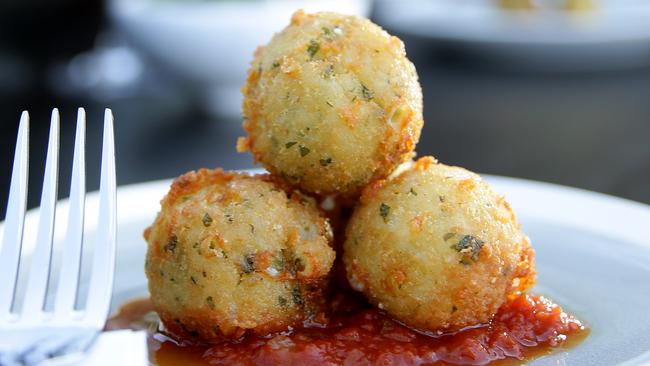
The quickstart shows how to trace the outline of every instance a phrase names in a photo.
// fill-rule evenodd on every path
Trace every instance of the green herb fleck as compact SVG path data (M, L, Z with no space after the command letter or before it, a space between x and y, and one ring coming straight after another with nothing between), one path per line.
M313 58L320 48L320 44L316 41L315 40L311 40L309 45L307 48L307 53L311 56L309 57Z
M449 232L450 233L446 233L443 237L443 240L446 241L454 237L457 234L453 233ZM455 246L454 247L455 249Z
M326 101L326 104L331 107L335 107L334 106L330 101Z
M281 296L278 297L278 302L280 306L286 306L287 304L287 299Z
M189 277L191 278L191 280L195 286L197 283L197 281L195 277L193 276Z
M232 214L228 213L224 215L224 216L228 222L228 223L232 223L234 220L234 218Z
M328 157L329 158L321 159L319 161L321 166L325 167L332 163L332 158Z
M334 76L334 66L330 64L331 65L328 65L323 74L324 79L328 79Z
M445 202L445 198L446 197L442 196L437 197L440 199L438 200L442 203Z
M272 64L272 68L276 68L280 66L280 63L278 61L274 61Z
M250 230L250 232L254 234L255 232L255 226L253 224L249 224Z
M414 196L417 196L418 195L416 191L411 187L408 193Z
M214 301L212 296L208 296L206 299L206 302L209 308L213 310L215 309L215 306Z
M362 88L361 92L364 99L364 100L369 101L373 99L374 97L374 93L363 84L361 84Z
M294 141L289 141L291 142L288 142L285 144L285 148L288 148L286 149L290 148L296 144L298 143Z
M301 258L297 257L299 258L296 258L292 261L291 262L289 270L292 275L295 276L300 271L304 270L304 265L302 262Z
M255 259L255 255L256 254L252 253L246 256L242 262L242 269L244 273L250 273L254 271L255 269L254 263Z
M210 215L206 212L203 217L202 220L203 224L205 227L209 227L213 221Z
M480 252L485 242L471 235L465 235L459 242L451 247L463 255L463 257L460 262L463 264L467 265L471 263L469 260L470 259L475 262L478 261Z
M277 257L276 256L272 262L272 267L278 271L280 273L284 271L286 262L285 259L285 251L286 250L282 249Z
M385 204L386 203L381 203L379 209L380 215L384 220L386 223L387 219L387 218L390 212L390 206Z
M165 250L172 253L175 253L176 245L177 247L178 240L177 236L174 234L172 234L169 241L165 246Z
M296 285L292 290L292 297L294 304L298 305L302 305L303 303L302 295L300 285Z
M299 148L300 156L303 157L309 154L310 153L310 149L302 145L300 145Z
M333 33L331 29L328 27L322 27L322 30L325 35L331 35Z

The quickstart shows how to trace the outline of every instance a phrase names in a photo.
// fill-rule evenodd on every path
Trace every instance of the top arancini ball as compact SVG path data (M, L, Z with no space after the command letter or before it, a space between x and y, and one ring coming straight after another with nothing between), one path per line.
M354 197L367 184L390 174L397 165L412 157L423 124L422 113L422 94L414 66L406 57L403 43L366 19L332 13L307 14L299 10L293 15L290 25L273 37L269 44L256 50L243 91L244 127L249 136L238 141L238 151L248 151L272 173L304 191L319 194L336 194L346 197Z

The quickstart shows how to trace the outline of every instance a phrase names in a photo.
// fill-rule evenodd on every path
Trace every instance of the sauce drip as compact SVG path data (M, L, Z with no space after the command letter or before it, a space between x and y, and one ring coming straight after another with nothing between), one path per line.
M117 315L107 322L107 329L131 328L142 329L149 324L152 328L149 334L150 359L160 366L175 365L337 365L443 365L454 364L477 365L516 364L575 345L587 336L588 332L580 321L562 311L560 307L549 299L539 295L523 294L510 298L499 310L489 325L462 330L454 334L437 337L432 337L418 333L409 328L399 324L377 309L364 307L336 313L326 326L305 326L280 335L264 338L249 336L237 342L227 342L215 345L198 345L176 340L157 330L158 325L149 300L139 300L126 304Z

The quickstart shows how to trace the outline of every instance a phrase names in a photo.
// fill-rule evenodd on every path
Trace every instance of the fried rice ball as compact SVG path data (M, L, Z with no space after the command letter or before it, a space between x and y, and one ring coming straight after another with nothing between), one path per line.
M285 330L316 312L327 277L335 258L335 251L331 248L332 234L329 223L320 213L314 200L295 191L288 193L268 176L256 176L204 169L187 173L174 181L169 192L161 202L161 209L154 223L145 233L148 246L146 269L152 302L167 330L176 335L210 341L239 338L246 333L262 335Z
M446 166L429 157L424 157L393 179L378 182L365 189L347 228L343 257L348 279L352 287L364 293L371 302L388 313L397 320L418 330L434 334L441 334L488 322L509 295L530 287L534 282L533 253L528 239L521 230L510 207L504 198L492 192L489 186L477 175L462 168Z
M399 164L411 158L423 124L422 113L422 94L415 68L406 57L404 44L367 19L328 12L309 14L299 11L293 15L290 25L274 36L268 45L257 49L243 91L244 127L249 137L238 140L238 151L252 151L256 161L260 162L272 173L282 177L289 183L307 192L325 195L332 194L355 197L365 185L374 180L385 177Z

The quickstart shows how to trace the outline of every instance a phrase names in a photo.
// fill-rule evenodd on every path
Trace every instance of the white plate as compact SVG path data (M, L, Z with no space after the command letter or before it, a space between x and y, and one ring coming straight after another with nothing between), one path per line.
M650 206L591 192L544 183L501 177L485 176L495 190L507 197L535 248L539 283L533 291L549 296L588 325L592 332L585 341L575 348L535 360L530 365L640 365L650 363L650 318L648 312L650 302ZM118 249L113 308L133 297L146 296L146 280L143 269L146 246L141 233L153 220L159 208L159 202L168 189L170 181L166 180L120 187L118 191ZM32 210L27 216L26 228L34 227L38 215ZM89 194L88 201L90 211L97 205L97 194ZM28 251L34 236L29 229L26 233L26 245ZM89 222L89 234L97 227L95 223ZM64 200L59 207L65 211L67 205ZM63 225L60 219L57 227Z
M292 14L299 8L308 12L323 11L333 11L364 16L368 14L371 4L370 0L261 0L231 1L111 0L106 2L108 15L119 30L126 34L138 49L165 66L169 66L169 70L203 91L203 103L208 111L232 114L233 118L241 118L241 98L240 87L245 83L247 71L256 48L268 42L274 33L282 30L289 22Z
M382 0L377 2L375 16L379 23L403 34L412 34L426 39L448 41L463 45L468 50L492 60L510 64L522 69L547 69L555 71L578 71L637 67L647 64L650 60L647 50L650 43L650 2L643 0L591 0L595 5L594 9L577 13L563 10L561 5L565 0L535 0L539 8L532 11L511 11L500 8L496 0L406 0L400 1Z

